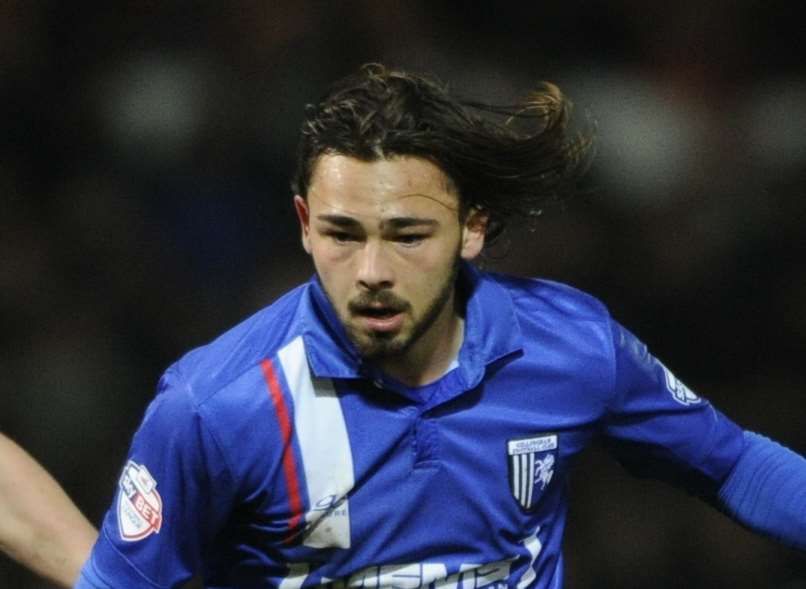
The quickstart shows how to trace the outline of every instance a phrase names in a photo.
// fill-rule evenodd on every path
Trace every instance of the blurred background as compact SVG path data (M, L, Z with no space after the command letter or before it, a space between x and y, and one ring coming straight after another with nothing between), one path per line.
M578 121L596 121L600 150L583 196L546 212L533 227L517 229L482 262L489 268L565 281L595 294L688 384L736 420L806 454L803 368L806 349L806 193L806 72L802 37L806 5L798 0L649 2L633 0L496 3L359 1L187 2L78 3L1 0L0 19L0 426L47 467L97 526L110 501L126 449L161 372L184 352L209 340L311 274L312 267L300 249L288 184L303 106L321 96L331 82L369 60L434 74L468 99L512 104L543 79L557 83L575 102ZM567 544L568 588L806 588L806 557L750 534L698 501L657 483L630 479L610 457L595 448L582 458L572 484L571 522ZM27 589L51 587L0 555L0 587Z

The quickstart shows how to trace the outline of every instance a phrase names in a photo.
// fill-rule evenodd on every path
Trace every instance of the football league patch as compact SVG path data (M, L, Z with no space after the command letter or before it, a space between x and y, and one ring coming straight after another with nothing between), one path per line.
M511 492L523 509L530 510L536 503L538 498L550 483L553 477L557 457L558 445L558 437L555 433L531 438L511 440L507 441L507 449L509 468L509 480Z
M146 467L130 460L126 465L120 478L117 508L120 536L125 541L137 541L145 538L152 534L160 532L163 517L162 513L163 507L161 497L156 489L157 483Z

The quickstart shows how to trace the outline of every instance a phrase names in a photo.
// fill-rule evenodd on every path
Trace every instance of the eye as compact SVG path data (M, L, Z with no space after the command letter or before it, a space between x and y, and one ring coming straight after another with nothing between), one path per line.
M357 237L350 233L342 231L331 231L326 234L337 244L344 244L357 241Z
M409 247L418 245L427 238L427 234L401 234L394 238L396 242Z

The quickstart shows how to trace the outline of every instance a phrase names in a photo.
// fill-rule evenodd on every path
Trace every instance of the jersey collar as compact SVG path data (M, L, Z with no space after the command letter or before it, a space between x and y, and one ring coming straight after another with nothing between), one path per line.
M463 262L460 270L458 287L463 291L466 299L465 332L456 368L437 381L436 391L428 396L434 403L473 388L480 383L488 366L522 349L522 337L510 293L490 276ZM305 327L303 336L305 341L309 364L313 374L321 378L365 378L373 380L379 385L409 397L421 398L417 392L383 374L362 359L348 337L318 279L315 275L309 282L306 294L303 298Z

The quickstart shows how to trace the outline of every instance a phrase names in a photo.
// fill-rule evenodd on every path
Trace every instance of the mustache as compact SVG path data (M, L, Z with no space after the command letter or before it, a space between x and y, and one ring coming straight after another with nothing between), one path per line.
M348 304L348 310L352 313L362 313L371 310L376 310L380 307L387 311L394 313L399 313L407 310L410 306L408 302L400 298L390 291L379 291L375 292L365 292L352 299Z

